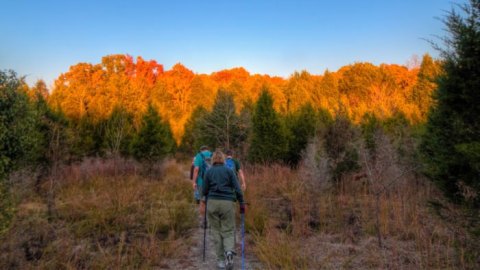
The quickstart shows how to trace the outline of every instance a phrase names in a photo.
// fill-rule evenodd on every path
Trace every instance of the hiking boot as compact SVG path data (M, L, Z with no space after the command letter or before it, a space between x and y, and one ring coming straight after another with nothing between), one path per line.
M225 262L221 260L217 262L217 268L220 269L225 269Z
M232 270L233 268L234 262L233 257L234 259L234 252L230 251L226 251L228 252L225 252L225 262L226 270Z

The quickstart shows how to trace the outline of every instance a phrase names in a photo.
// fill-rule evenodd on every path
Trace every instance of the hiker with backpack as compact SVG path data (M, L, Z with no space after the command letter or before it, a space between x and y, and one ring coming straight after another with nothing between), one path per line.
M234 248L235 222L235 201L239 201L241 214L245 214L245 205L242 191L233 171L225 166L225 156L220 150L216 150L213 154L212 159L212 167L206 173L203 183L202 194L206 197L207 208L206 212L211 231L213 241L217 258L217 267L229 269L233 269L233 258L235 254Z
M239 160L234 158L233 155L233 151L228 149L225 153L226 157L225 162L225 166L232 170L235 174L237 179L241 185L243 192L245 192L246 188L246 184L245 177L241 168L241 166ZM241 213L241 233L242 239L241 244L242 250L241 248L242 264L242 269L244 269L245 257L245 252L244 247L245 249L244 234L244 217L245 219L244 213Z
M212 154L207 146L202 146L199 151L195 157L193 162L193 166L194 166L192 179L193 183L194 195L196 201L199 206L199 210L201 215L203 215L205 210L205 202L204 197L201 196L202 192L201 191L203 184L204 175L211 165L211 158Z
M246 183L243 171L242 171L240 163L238 159L233 158L233 151L228 149L225 153L226 156L225 163L226 166L234 171L236 176L239 181L241 180L241 187L244 192L246 189Z

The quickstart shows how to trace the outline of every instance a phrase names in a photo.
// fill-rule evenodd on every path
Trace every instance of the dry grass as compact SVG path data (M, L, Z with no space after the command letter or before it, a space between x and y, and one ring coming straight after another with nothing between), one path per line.
M268 269L336 269L340 268L355 269L438 269L475 268L477 264L468 260L465 247L458 246L459 239L449 226L435 214L429 206L431 200L441 200L442 196L426 179L418 178L412 173L406 174L378 195L378 220L381 242L379 246L377 230L377 188L370 183L366 177L358 177L358 173L344 178L340 185L319 189L318 185L303 177L304 173L280 166L247 168L248 182L247 200L250 204L247 216L247 228L255 237L255 253ZM389 168L377 181L383 181L398 170Z
M254 235L255 247L255 252L259 259L264 263L264 267L271 269L309 269L308 258L305 253L302 253L302 243L290 234L283 233L277 230L269 229L262 235Z
M372 160L365 158L360 171L343 177L338 185L327 184L325 175L317 175L305 167L295 171L283 166L244 166L248 184L246 198L249 204L246 216L246 230L252 236L248 246L268 269L475 269L480 263L471 251L471 239L462 222L453 222L463 219L458 208L444 202L443 217L450 217L451 221L442 220L430 205L430 201L441 201L442 197L429 181L417 176L393 155L391 147L379 148L384 153L381 159ZM0 239L0 269L21 269L38 268L43 269L168 268L174 260L183 260L191 242L189 231L197 225L197 213L193 204L190 182L185 180L189 164L178 164L172 160L157 166L156 177L147 179L136 173L138 164L128 162L116 168L111 162L91 159L62 169L55 184L54 211L49 213L45 198L50 182L46 180L39 193L35 193L32 181L26 181L28 174L18 174L16 181L18 208L12 229ZM323 164L319 171L326 170Z
M342 176L339 182L334 183L330 180L329 161L321 141L314 142L307 150L303 166L295 171L283 166L259 167L246 167L248 183L247 199L250 203L246 226L255 236L256 243L255 252L268 269L337 269L341 268L364 269L478 269L480 262L475 256L475 241L466 222L457 222L465 218L460 209L444 201L439 191L426 179L416 174L418 166L410 156L415 150L414 140L393 141L382 133L378 133L375 138L376 146L374 154L366 150L361 139L354 145L359 154L359 170ZM440 217L431 204L442 201L444 215ZM450 220L445 221L445 217L457 217Z
M155 180L149 179L130 173L125 168L120 175L118 168L114 171L108 166L109 162L95 161L90 160L83 163L64 168L61 179L57 179L55 189L55 211L50 215L47 210L47 206L41 196L30 194L24 197L19 205L13 228L4 236L0 245L0 268L5 269L15 268L66 269L147 268L162 267L168 260L183 255L187 249L187 236L190 229L196 226L196 212L192 204L191 185L185 179L182 170L173 162L167 162L161 169L162 174Z

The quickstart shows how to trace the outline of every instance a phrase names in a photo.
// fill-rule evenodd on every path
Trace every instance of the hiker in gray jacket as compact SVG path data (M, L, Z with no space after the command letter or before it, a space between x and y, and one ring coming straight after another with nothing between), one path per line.
M233 269L234 244L235 216L235 203L238 198L240 205L240 212L245 213L245 207L243 194L235 175L233 171L225 166L225 155L217 149L212 156L212 167L206 172L203 184L203 194L206 198L207 204L207 216L211 229L212 237L217 257L217 267L222 268Z

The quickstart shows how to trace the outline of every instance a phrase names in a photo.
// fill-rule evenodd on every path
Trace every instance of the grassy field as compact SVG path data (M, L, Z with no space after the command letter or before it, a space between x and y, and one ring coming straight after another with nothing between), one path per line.
M185 251L188 244L188 231L198 224L192 203L191 186L185 179L181 166L171 161L163 165L158 176L151 179L137 174L133 171L128 171L128 166L124 166L121 175L114 176L112 161L89 160L80 164L63 168L52 190L50 181L46 181L38 193L33 191L32 181L28 180L28 175L15 175L23 185L16 184L16 194L19 201L17 213L12 228L2 239L0 268L7 269L43 268L48 269L90 269L121 268L161 268L165 261L179 256ZM50 192L55 192L53 203L44 202Z
M334 185L325 185L321 177L307 174L307 167L296 170L281 166L247 166L244 167L247 178L247 202L246 228L249 236L248 248L260 261L265 269L473 269L478 266L478 260L471 251L471 240L462 224L454 217L459 210L442 201L442 196L427 180L412 173L404 174L401 179L380 192L377 186L364 175L353 174ZM16 215L11 228L0 240L0 269L103 269L107 268L148 269L171 269L172 261L185 257L192 243L192 232L198 229L198 218L187 173L189 165L170 161L156 167L154 173L147 176L140 174L136 164L129 161L114 162L110 160L91 159L61 168L54 179L48 179L36 185L35 174L26 171L17 173L12 177L17 205ZM445 205L440 211L447 211L452 220L442 220L432 202L441 202ZM375 180L384 182L386 178L387 174Z
M296 172L284 167L275 166L266 168L252 168L247 198L252 205L248 217L249 228L255 236L255 252L268 269L422 269L469 268L464 248L458 245L460 239L455 237L455 232L428 208L429 201L441 197L426 179L406 179L396 187L377 196L365 179L347 179L340 185L321 189L313 181L309 181Z

